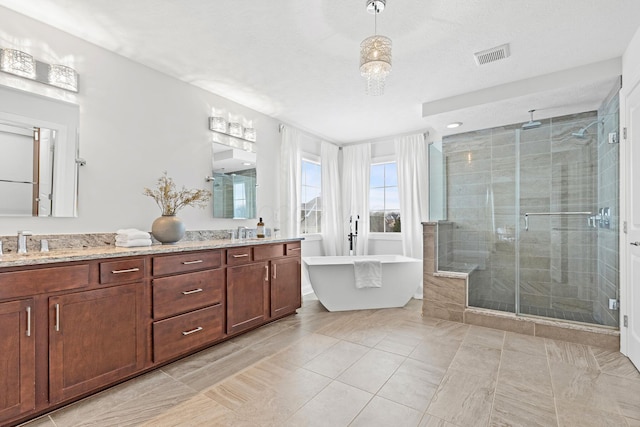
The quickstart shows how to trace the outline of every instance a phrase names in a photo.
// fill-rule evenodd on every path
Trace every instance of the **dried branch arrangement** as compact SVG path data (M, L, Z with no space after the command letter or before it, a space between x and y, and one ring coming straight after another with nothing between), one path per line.
M168 177L165 170L162 176L158 179L156 189L144 188L143 194L147 196L152 197L160 208L163 215L175 215L181 209L187 206L204 208L211 196L211 192L203 189L187 189L183 186L181 190L177 190L172 178Z

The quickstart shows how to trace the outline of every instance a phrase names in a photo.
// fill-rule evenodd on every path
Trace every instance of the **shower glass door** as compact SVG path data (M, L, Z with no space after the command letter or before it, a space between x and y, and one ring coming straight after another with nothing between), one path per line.
M599 244L599 230L611 230L611 206L602 207L599 195L603 190L602 162L599 155L603 122L595 112L555 118L543 122L542 126L532 129L516 131L516 155L518 159L518 179L517 210L519 214L517 261L518 286L516 290L516 310L518 314L539 316L586 323L607 324L606 299L599 264L599 250L605 251ZM588 126L591 132L578 132Z

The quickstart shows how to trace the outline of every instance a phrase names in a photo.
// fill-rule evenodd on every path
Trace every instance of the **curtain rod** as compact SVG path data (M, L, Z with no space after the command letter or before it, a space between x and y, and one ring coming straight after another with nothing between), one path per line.
M392 141L396 138L419 134L423 135L426 141L429 135L429 131L424 131L422 132L412 132L391 136L382 137L377 139L360 141L352 143L346 143L341 145L340 148L341 149L346 146L353 146L357 145L368 144L368 143L373 144L388 141Z

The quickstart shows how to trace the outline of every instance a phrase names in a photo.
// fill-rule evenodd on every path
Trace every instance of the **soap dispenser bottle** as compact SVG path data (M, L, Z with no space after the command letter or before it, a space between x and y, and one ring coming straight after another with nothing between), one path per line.
M257 226L256 232L257 238L264 238L265 236L265 229L262 217L260 217Z

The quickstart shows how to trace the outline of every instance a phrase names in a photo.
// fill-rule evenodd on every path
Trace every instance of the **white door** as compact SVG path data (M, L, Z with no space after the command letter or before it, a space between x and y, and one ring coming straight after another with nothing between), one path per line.
M621 150L622 159L625 163L627 173L626 202L628 211L627 234L622 234L622 256L626 256L627 270L626 287L627 291L626 314L627 327L626 346L627 354L636 367L640 368L640 83L638 83L625 98L623 107L627 132L627 137L624 143L626 149ZM622 330L624 334L624 324Z

